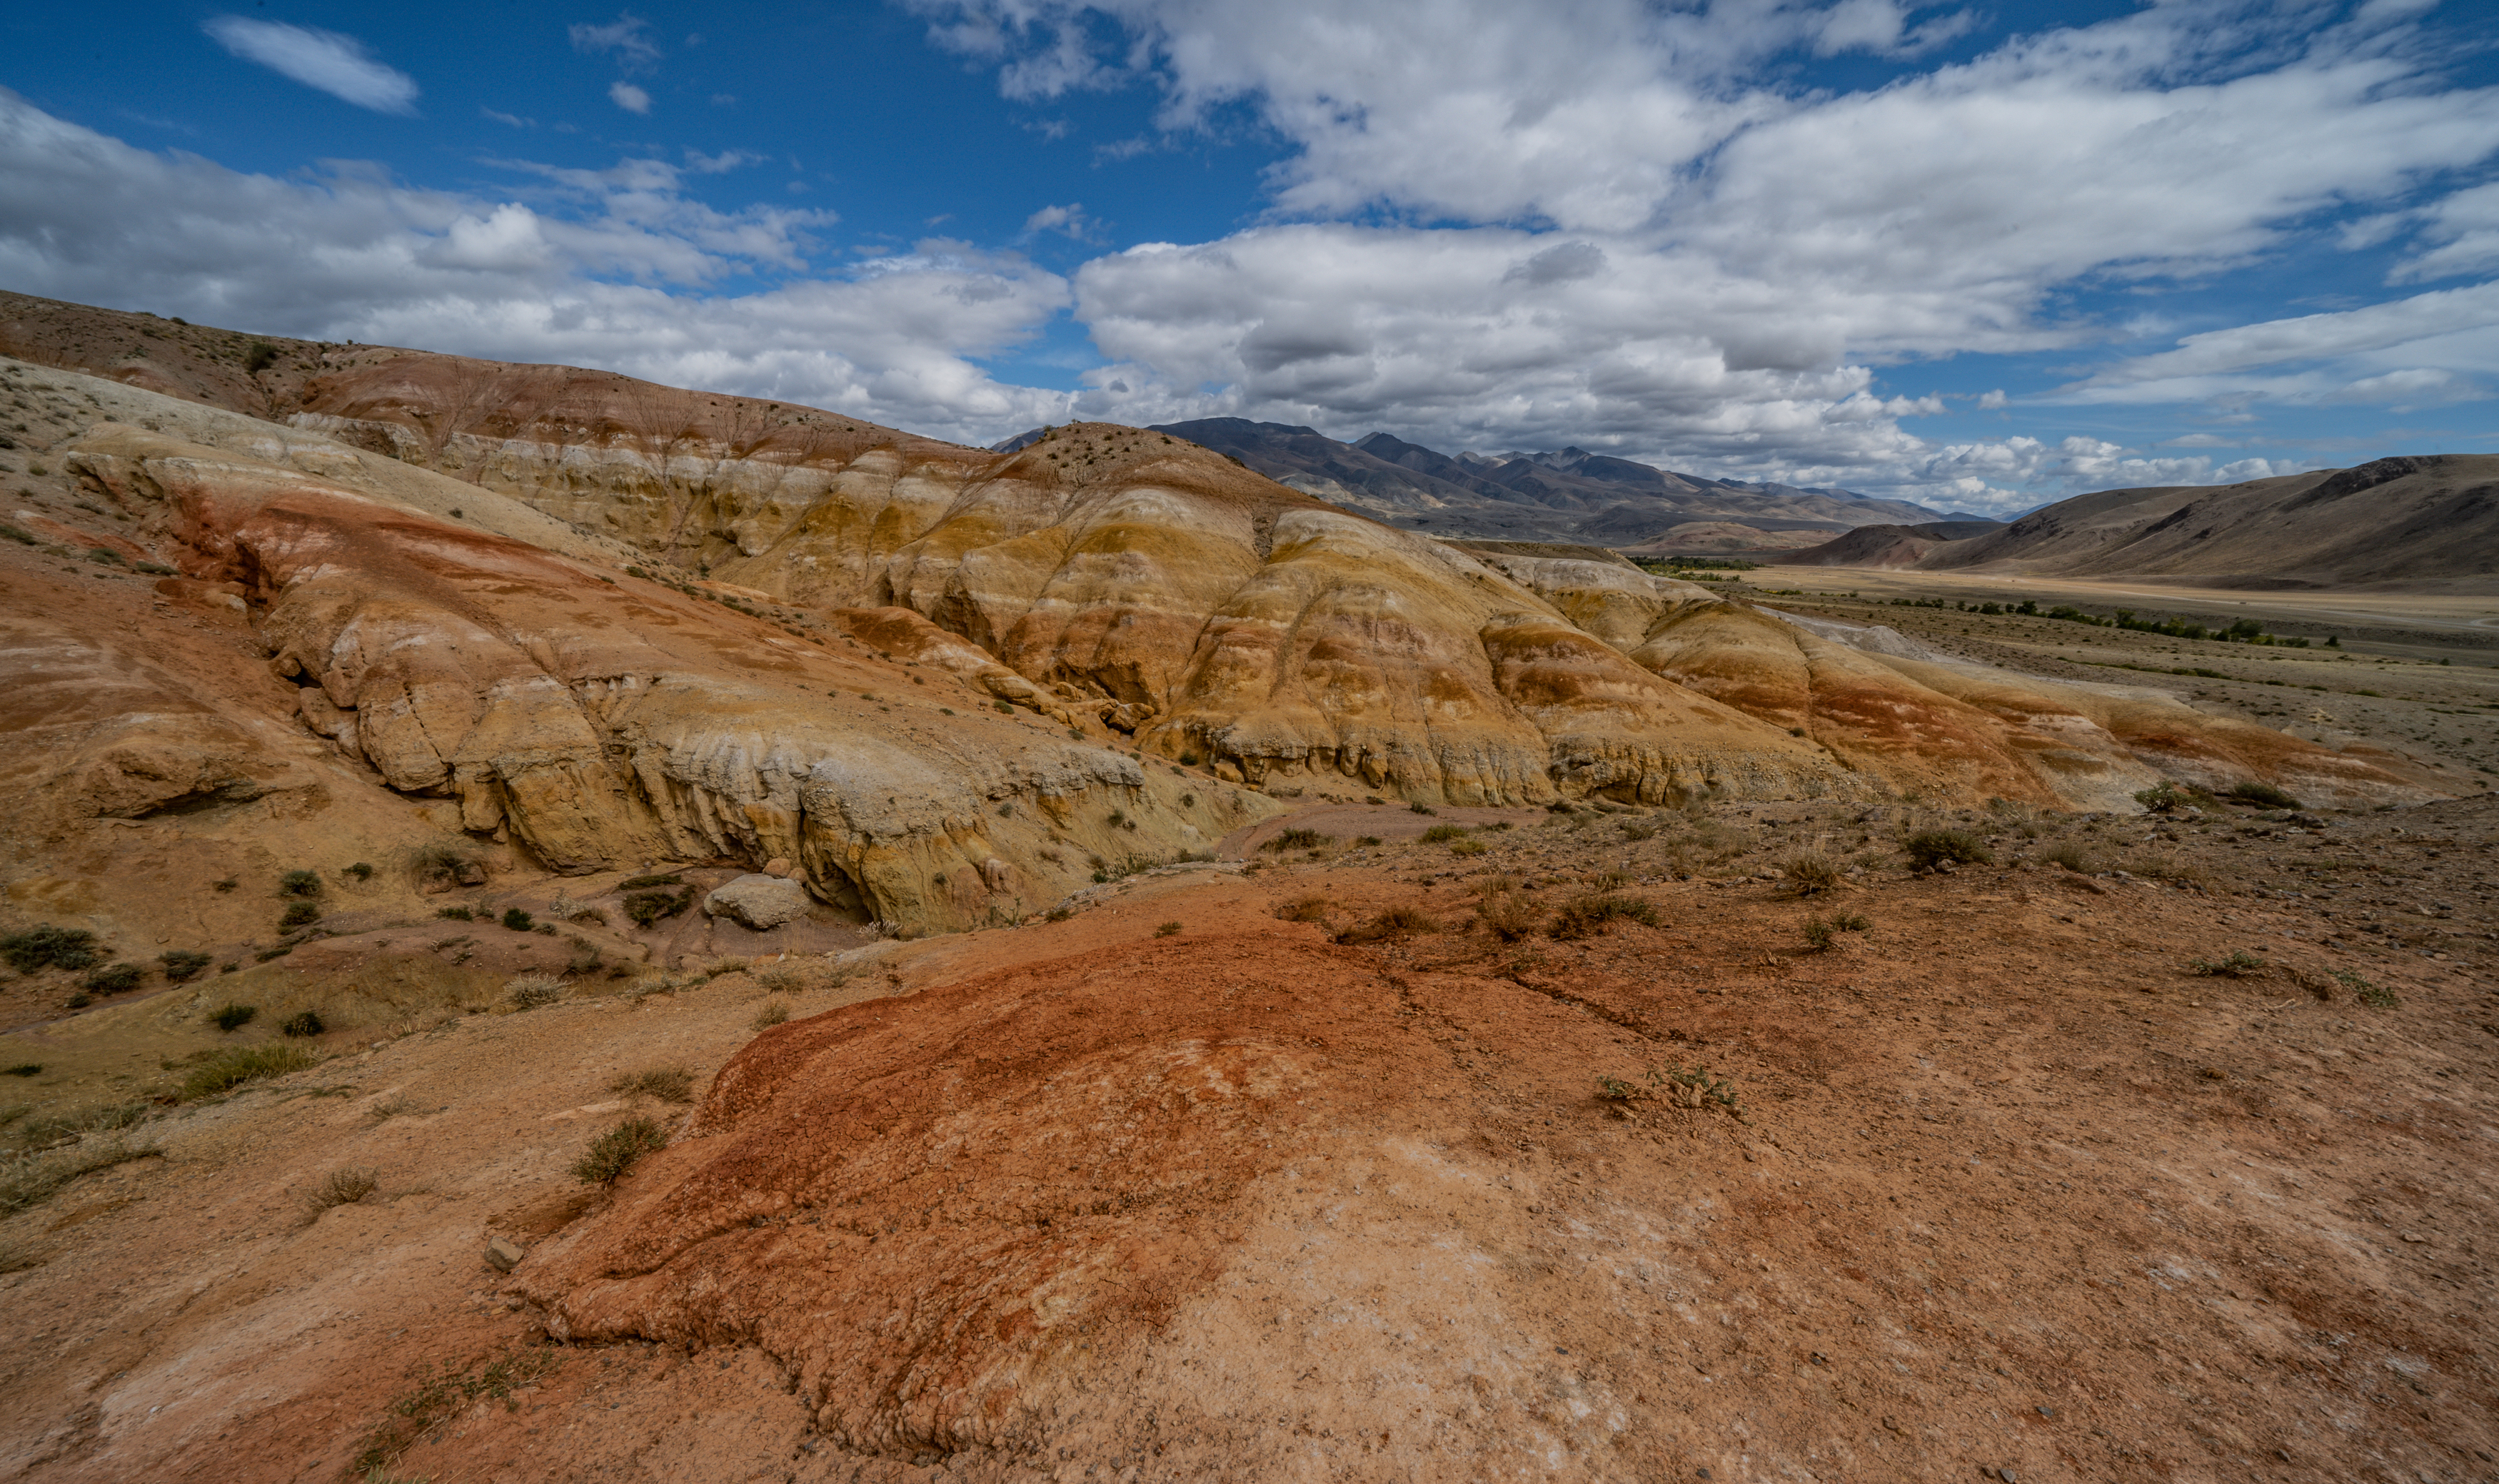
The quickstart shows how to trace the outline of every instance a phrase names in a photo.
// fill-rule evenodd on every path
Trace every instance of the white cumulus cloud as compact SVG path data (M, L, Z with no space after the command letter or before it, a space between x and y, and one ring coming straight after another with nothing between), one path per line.
M301 83L375 113L413 114L420 88L410 77L372 57L364 44L353 37L315 28L225 14L204 21L203 30L234 55L257 63Z
M638 115L648 115L653 103L648 92L640 86L620 80L611 83L607 93L612 102L621 109Z

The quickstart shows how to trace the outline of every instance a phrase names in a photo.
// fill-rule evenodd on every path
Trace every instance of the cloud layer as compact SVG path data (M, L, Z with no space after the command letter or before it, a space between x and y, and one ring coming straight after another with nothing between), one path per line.
M1103 415L1217 410L1348 429L1374 425L1444 447L1588 445L1716 471L1888 487L2001 505L2017 495L1964 472L1983 466L2050 493L2104 478L2225 476L2208 462L2000 446L1990 459L1930 447L1901 424L1935 404L1869 396L1873 363L2091 346L2117 332L2060 306L2076 284L2151 286L2230 270L2312 231L2317 214L2390 205L2499 149L2499 94L2433 86L2432 58L2394 13L2315 28L2312 12L2200 2L2165 5L2092 27L2050 31L1856 95L1781 90L1760 81L1782 53L1913 53L1964 24L1952 13L1917 24L1886 2L1661 11L1625 0L1572 0L1528 10L1491 0L1398 0L1352 10L1322 0L1282 0L1251 10L1201 0L930 0L938 41L994 63L1009 94L1036 98L1143 80L1162 89L1164 124L1184 129L1243 104L1298 146L1272 177L1279 216L1426 218L1437 227L1279 223L1195 245L1152 244L1093 261L1078 273L1079 313L1119 367L1096 377ZM2251 396L2433 401L2485 395L2475 357L2438 348L2452 306L2426 302L2195 338L2086 382L2072 401ZM2416 275L2483 264L2499 213L2483 190L2458 193L2419 214ZM2302 380L2185 371L2277 335L2308 344Z
M2194 405L2223 421L2260 403L2405 410L2489 399L2499 376L2498 192L2499 90L2451 86L2420 4L2180 0L1923 61L1979 24L1974 12L1867 0L1656 6L1641 0L1383 0L1351 9L1334 0L915 0L938 44L992 68L1006 96L1039 102L1086 89L1152 88L1168 138L1253 126L1283 145L1261 218L1213 242L1135 243L1055 275L1011 252L939 242L828 269L823 212L705 207L683 182L753 162L742 152L621 160L601 172L496 161L520 183L501 198L410 188L361 166L285 181L132 148L0 96L0 275L30 291L160 307L255 327L611 367L655 378L796 399L975 442L1073 413L1136 422L1225 413L1400 436L1444 448L1594 447L1699 471L1869 489L1996 510L2107 483L2239 478L2274 462L2134 447L2048 428L2056 416ZM2165 304L2290 251L2377 253L2385 301L2161 328ZM209 27L228 48L364 107L412 110L416 84L332 33L227 16ZM1965 395L1954 409L2028 423L2021 436L1955 441L1917 431L1954 403L1876 393L1925 364L1974 353L2070 361L2063 387ZM1004 384L982 367L1073 313L1106 360L1074 395ZM572 48L614 64L613 103L641 116L661 52L641 19L570 27ZM1032 210L1015 243L1107 242L1105 226L1075 203ZM1891 82L1851 92L1799 81L1834 56L1894 72Z
M938 242L761 292L721 296L707 286L754 270L800 269L824 214L763 207L724 214L683 194L679 167L646 158L594 173L510 163L538 179L536 204L406 188L370 171L341 170L309 182L237 173L188 154L153 155L50 115L0 89L0 284L48 297L146 307L197 319L309 338L398 344L490 357L600 366L660 381L789 399L965 441L1065 415L1060 395L997 383L975 363L1030 336L1070 302L1066 281L1019 259Z

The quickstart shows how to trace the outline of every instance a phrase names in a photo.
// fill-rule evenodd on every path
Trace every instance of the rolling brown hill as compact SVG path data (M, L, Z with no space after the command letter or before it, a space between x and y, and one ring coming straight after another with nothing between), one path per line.
M2066 577L2162 578L2211 587L2267 590L2379 587L2455 592L2499 592L2499 455L2422 455L2383 458L2358 467L2214 487L2167 487L2108 491L2062 500L1982 536L1936 542L1905 563L1910 537L1882 540L1860 531L1791 560L1815 565L1898 566Z

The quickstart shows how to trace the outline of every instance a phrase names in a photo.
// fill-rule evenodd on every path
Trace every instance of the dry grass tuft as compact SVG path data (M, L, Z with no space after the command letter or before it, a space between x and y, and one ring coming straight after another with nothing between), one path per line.
M1556 914L1549 930L1549 935L1560 940L1595 936L1616 920L1629 920L1655 927L1658 920L1655 908L1645 900L1622 894L1591 892L1581 895L1565 904Z
M303 1203L314 1216L337 1206L361 1203L378 1189L378 1173L369 1168L348 1167L332 1170L302 1197Z
M1801 897L1835 890L1842 883L1842 873L1831 858L1819 851L1804 851L1791 855L1781 862L1780 871L1788 886Z
M1442 931L1442 921L1419 906L1402 904L1385 909L1367 921L1346 929L1336 935L1336 941L1343 944L1356 944L1379 941L1412 933L1436 933Z
M665 1102L687 1103L692 1101L694 1076L690 1069L676 1065L660 1065L615 1076L607 1084L609 1091L624 1095L646 1095Z

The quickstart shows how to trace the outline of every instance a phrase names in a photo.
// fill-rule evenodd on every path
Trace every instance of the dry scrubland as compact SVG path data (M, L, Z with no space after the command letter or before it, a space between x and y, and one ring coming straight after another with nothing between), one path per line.
M1949 1477L1986 1467L2028 1478L2474 1478L2492 1450L2490 1075L2499 1038L2488 801L2336 816L2210 801L2153 818L1720 804L1679 811L1413 811L1336 805L1245 830L1218 863L1093 887L1057 921L710 974L636 974L521 1010L507 1001L322 1052L319 1064L77 1136L13 1119L33 1160L133 1154L25 1202L7 1221L8 1468L26 1478L336 1478L362 1457L392 1478L1446 1477ZM679 1138L606 1188L576 1169L600 1136L638 1117ZM1901 842L1940 833L1991 860L1917 873ZM285 1046L258 1020L220 1039Z
M993 456L792 406L374 346L311 345L0 295L0 1478L115 1480L1414 1478L2464 1478L2492 1469L2490 1360L2490 701L2469 602L2180 597L2291 632L2328 607L2343 652L2219 645L1887 600L1950 592L1937 574L1747 573L1774 610L1589 549L1434 542L1294 494L1183 439L1090 424Z

